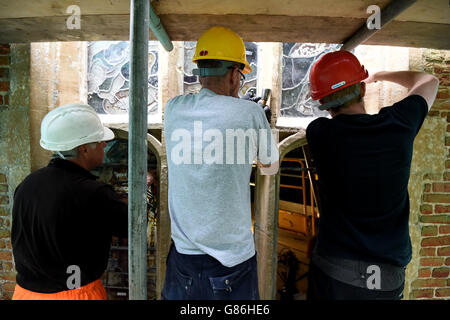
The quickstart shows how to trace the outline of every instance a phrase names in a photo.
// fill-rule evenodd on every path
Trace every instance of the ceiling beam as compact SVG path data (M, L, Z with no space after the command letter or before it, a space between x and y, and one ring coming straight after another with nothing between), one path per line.
M355 33L366 20L364 18L327 17L264 15L228 15L158 14L172 41L196 41L204 31L214 25L221 25L233 29L246 41L273 42L304 42L343 43L350 35ZM111 40L128 40L130 20L128 13L120 15L82 15L81 20L81 29L66 29L66 16L7 19L0 19L0 43L42 42L55 41L88 41ZM403 21L394 20L366 41L365 44L432 48L450 50L450 24ZM149 40L156 40L152 32Z

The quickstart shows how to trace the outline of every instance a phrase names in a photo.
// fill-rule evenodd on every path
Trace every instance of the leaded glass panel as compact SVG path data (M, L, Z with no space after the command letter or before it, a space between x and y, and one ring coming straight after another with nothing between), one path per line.
M130 61L129 57L130 49L128 41L98 41L89 43L88 48L88 104L92 106L98 114L124 114L128 113L129 105L129 67ZM148 114L153 115L159 113L158 98L158 41L149 41L148 62Z
M328 112L324 111L320 111L317 107L319 103L310 97L309 80L309 74L312 64L321 56L327 52L339 50L341 44L291 43L283 43L282 87L282 103L280 113L280 117L307 117L328 116Z

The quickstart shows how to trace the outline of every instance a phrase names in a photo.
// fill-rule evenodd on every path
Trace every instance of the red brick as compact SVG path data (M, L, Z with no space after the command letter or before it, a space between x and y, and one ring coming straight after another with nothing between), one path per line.
M423 192L427 193L431 191L431 184L427 183L423 185L425 186L424 187Z
M438 230L437 226L423 226L421 231L421 235L424 236L436 236L438 234Z
M420 256L436 256L436 248L430 247L432 248L421 248L420 252Z
M433 192L450 192L450 182L444 183L437 182L432 184L432 188Z
M437 249L437 255L440 256L450 256L450 246L446 246L448 247L442 247Z
M450 245L450 236L441 236L439 237L431 237L422 239L421 244L422 247L437 246L441 246Z
M439 90L437 94L436 99L448 99L450 97L448 91L448 89L444 88L446 89L443 89Z
M440 226L439 229L439 234L449 234L450 232L450 226Z
M10 64L10 60L8 56L0 56L0 65L5 66Z
M440 289L436 289L435 295L437 296L435 297L450 297L450 288L438 288Z
M439 117L440 115L439 111L431 110L433 111L429 111L427 115L427 117Z
M423 269L419 269L418 274L419 278L429 278L431 275L431 269L429 268L421 268Z
M14 272L2 272L4 273L0 273L0 280L13 281L17 280L16 279L16 273Z
M412 282L411 285L412 288L420 288L439 287L445 287L447 282L446 279L435 279L429 278L431 279L417 279Z
M9 251L0 251L0 260L3 260L12 261L12 253Z
M9 96L8 95L4 95L3 98L3 104L5 105L9 105Z
M0 105L3 105L3 95L0 94Z
M439 203L450 203L450 193L448 194L437 193L435 194L424 194L423 196L423 200L424 202ZM445 138L448 139L449 146L450 144L450 137L447 137Z
M0 47L0 55L6 55L10 53L10 45L8 44L1 44Z
M420 212L423 214L432 214L433 212L433 206L429 204L424 204L420 206Z
M1 230L0 228L0 238L10 238L10 231L8 230Z
M0 68L0 78L8 78L9 76L9 69L7 68Z
M420 216L419 218L420 222L424 223L443 224L450 224L450 215L431 215L427 216Z
M12 299L14 292L15 291L5 291L4 289L3 294L1 298L1 300L12 300Z
M11 291L13 292L15 288L16 283L14 282L9 281L4 283L3 282L2 289L5 291Z
M449 213L450 211L450 206L446 205L435 205L434 212L437 213Z
M10 85L9 81L0 81L0 91L9 91L10 87Z
M440 268L434 268L432 272L432 277L437 278L448 278L449 274L449 270L450 270L448 267L444 267Z
M412 290L410 294L410 298L412 299L427 298L432 298L434 295L434 290L432 289L427 289L423 290Z
M420 266L435 266L439 267L443 265L444 263L444 258L421 258L420 261Z

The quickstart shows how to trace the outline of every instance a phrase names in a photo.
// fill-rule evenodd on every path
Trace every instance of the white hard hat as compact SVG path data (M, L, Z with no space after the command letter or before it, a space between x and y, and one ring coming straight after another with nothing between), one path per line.
M47 114L42 121L41 126L41 137L40 144L44 149L52 151L66 151L71 150L78 146L89 143L112 140L115 134L108 128L103 126L99 117L95 111L91 106L82 104L69 104L54 109Z

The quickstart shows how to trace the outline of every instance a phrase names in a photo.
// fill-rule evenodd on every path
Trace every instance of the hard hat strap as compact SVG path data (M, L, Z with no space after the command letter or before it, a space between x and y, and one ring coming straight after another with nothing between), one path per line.
M193 75L197 75L202 77L213 76L221 76L225 75L232 66L238 64L235 62L231 61L215 60L221 64L221 66L219 67L205 67L194 69L193 70Z
M356 87L354 91L347 95L339 98L335 100L325 103L319 106L320 111L321 110L324 110L332 108L335 108L343 105L347 102L359 96L361 92L360 89L360 87Z

